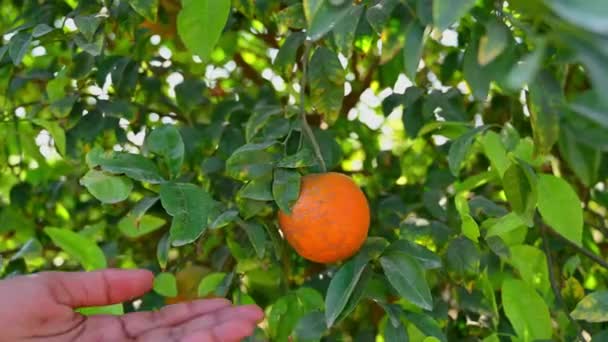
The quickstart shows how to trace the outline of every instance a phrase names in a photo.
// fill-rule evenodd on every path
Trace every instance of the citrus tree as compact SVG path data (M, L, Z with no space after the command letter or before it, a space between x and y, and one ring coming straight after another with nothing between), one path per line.
M0 98L0 276L7 277L52 269L68 270L142 267L155 271L154 291L129 304L81 309L84 313L113 313L158 309L164 305L204 297L227 297L237 303L257 303L268 315L250 341L464 341L606 340L608 336L607 252L608 100L602 90L608 89L608 6L605 0L105 0L0 0ZM331 176L315 190L328 194L321 207L309 206L295 226L298 246L291 246L279 227L296 211L308 177L328 172L344 174L357 185L340 197L345 185ZM326 259L326 252L347 248L344 254ZM358 186L367 200L351 206L358 197ZM367 233L363 246L352 238ZM325 221L313 219L320 211ZM331 239L342 236L344 245Z

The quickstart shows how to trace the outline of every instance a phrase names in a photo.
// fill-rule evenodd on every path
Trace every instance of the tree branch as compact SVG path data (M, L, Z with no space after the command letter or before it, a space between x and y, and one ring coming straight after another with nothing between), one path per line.
M566 238L562 236L549 227L544 225L547 231L561 240L581 254L592 260L598 264L608 270L608 263L599 256L592 252L578 245Z

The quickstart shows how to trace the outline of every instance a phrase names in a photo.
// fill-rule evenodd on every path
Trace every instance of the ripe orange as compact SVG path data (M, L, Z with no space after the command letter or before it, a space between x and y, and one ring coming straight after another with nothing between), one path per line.
M301 189L299 198L293 207L291 215L280 211L278 215L280 228L288 242L296 251L300 255L309 260L320 263L332 263L349 258L359 250L367 237L370 221L370 212L367 200L362 192L349 176L338 173L328 173L307 175L302 178Z

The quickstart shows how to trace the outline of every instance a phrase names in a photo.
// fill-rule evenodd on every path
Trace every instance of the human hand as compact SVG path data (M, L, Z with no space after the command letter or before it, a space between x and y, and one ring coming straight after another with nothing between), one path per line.
M222 299L199 300L191 302L167 306L156 312L138 312L126 314L122 316L100 315L87 317L75 312L73 308L109 305L133 299L142 295L151 289L153 281L153 273L143 270L102 270L104 271L71 273L57 272L48 272L18 277L0 281L0 341L46 341L51 342L74 341L109 341L113 342L132 341L154 342L158 341L181 342L198 341L202 342L239 341L243 338L252 334L256 325L263 317L263 312L257 306L232 306L228 300Z

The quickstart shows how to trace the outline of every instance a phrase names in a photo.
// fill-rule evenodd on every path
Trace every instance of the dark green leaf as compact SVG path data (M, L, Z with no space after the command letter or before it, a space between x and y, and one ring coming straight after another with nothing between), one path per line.
M470 276L475 275L479 272L480 262L480 253L476 245L471 240L461 237L454 240L449 244L447 252L447 263L448 269L460 275L468 275Z
M553 146L558 139L559 135L559 110L557 106L561 100L561 91L557 82L553 76L544 70L539 76L535 82L530 85L528 104L536 151L542 154L546 154L550 152Z
M238 217L238 211L234 210L229 210L221 214L212 221L209 225L210 229L218 229L226 226L232 222L236 221Z
M356 34L356 30L364 9L364 5L355 5L349 8L349 12L339 21L334 25L333 34L334 42L337 47L345 56L350 57L353 49L353 44Z
M87 156L87 164L92 168L98 166L105 171L114 174L123 174L135 180L152 183L154 184L164 182L163 178L160 174L155 164L151 161L140 155L127 153L117 152L105 154L100 149L94 148Z
M538 184L538 209L544 221L561 235L567 238L578 245L582 245L583 223L583 212L580 199L570 184L561 178L545 174L539 177Z
M277 160L279 156L277 152L277 148L274 142L265 142L267 143L253 144L247 144L237 149L226 162L226 170L229 176L238 179L243 180L259 178L268 175L272 172L274 164Z
M317 165L317 159L311 149L307 148L303 148L295 154L290 156L288 156L279 161L276 167L287 168L297 168L308 167L312 166Z
M397 253L393 252L384 254L381 258L380 262L387 278L391 284L397 291L399 295L416 305L427 310L431 310L433 303L431 293L425 278L424 270L415 258L403 253Z
M355 288L361 277L363 272L367 265L367 263L363 263L355 259L354 259L347 262L341 266L337 273L333 276L328 288L325 300L325 319L328 327L332 327L343 310L346 306Z
M408 312L410 313L406 313L406 319L412 323L422 332L427 336L431 336L437 338L441 342L447 342L447 339L442 330L440 326L431 316L420 313Z
M200 282L197 289L197 293L199 297L205 297L211 294L214 294L218 287L223 282L227 275L223 272L212 272L214 273L207 274Z
M102 269L106 268L107 264L105 256L102 250L92 241L81 235L67 229L51 228L44 228L45 233L49 236L54 243L72 257L78 260L86 271Z
M575 173L582 182L588 187L592 186L597 183L599 169L601 163L602 155L599 150L579 142L573 130L568 126L562 126L560 129L560 137L558 144L561 155L564 158L568 165Z
M280 209L285 213L290 214L292 205L295 203L299 196L300 192L301 174L297 171L278 168L274 172L274 179L272 185L272 196Z
M519 90L533 80L534 80L541 67L542 60L545 55L546 44L546 40L541 40L532 52L525 56L524 56L522 60L512 68L507 77L506 82L507 86L512 89Z
M160 190L161 203L169 215L173 216L170 232L170 239L173 246L181 246L193 242L204 233L208 226L208 215L213 205L213 201L210 195L202 189L192 184L178 183L162 183Z
M170 248L169 234L165 234L158 242L157 247L156 254L159 265L163 270L167 267L168 256Z
M425 27L421 25L418 21L412 21L407 27L405 35L406 35L404 50L404 56L405 74L410 80L415 81L420 60L422 56L424 45Z
M194 54L199 56L203 60L207 60L210 56L221 35L230 13L231 5L231 0L182 0L182 8L178 16L177 27L179 35L188 49Z
M145 18L151 21L156 21L159 3L159 0L128 0L130 6L139 14Z
M504 280L502 287L502 301L505 313L518 336L522 339L531 341L538 340L550 340L552 336L552 329L551 318L547 306L543 300L532 287L520 280L509 278Z
M308 75L310 84L310 96L312 104L319 112L323 114L328 122L332 123L337 119L340 114L344 93L345 73L336 54L330 50L324 47L320 47L314 53L310 61L310 66Z
M517 163L512 163L510 167L505 171L503 179L503 187L507 198L514 212L518 214L527 221L531 222L536 207L538 194L537 189L537 182L536 177L533 172L528 166Z
M32 35L28 33L24 32L20 32L13 36L8 44L8 51L14 65L16 66L20 65L26 53L28 52L30 44L32 40Z
M80 179L80 184L86 187L89 192L96 198L102 202L110 204L121 202L127 199L133 188L133 184L131 180L125 177L109 175L103 172L94 170L91 170Z
M283 44L279 50L276 57L274 61L274 65L278 68L283 68L292 65L296 62L296 58L297 52L300 46L305 42L306 38L306 34L303 32L292 32L285 40Z
M393 11L399 3L399 0L380 0L374 5L369 7L366 12L366 16L369 23L374 29L376 32L381 33L383 30L386 23L389 19Z
M436 27L440 30L445 30L455 22L460 20L475 4L476 0L435 0L433 3L433 17Z
M388 253L398 252L400 253L404 253L416 259L424 269L433 269L440 268L442 265L440 257L428 249L416 243L405 240L397 240L391 244L389 248Z
M255 222L244 222L244 221L240 223L241 228L244 229L249 239L255 250L257 255L260 259L264 257L266 247L267 237L265 229L263 225L259 223Z
M571 314L574 319L583 320L594 323L603 322L608 321L608 291L595 291L584 297L577 305Z
M33 30L32 29L32 34L33 38L38 38L45 35L55 29L46 24L42 23L35 26ZM0 56L1 60L2 56Z
M184 160L185 147L179 131L175 126L169 125L164 125L153 130L147 138L145 147L150 151L162 157L171 174L172 178L178 177Z
M133 217L134 217L136 222L140 220L152 206L154 206L160 198L157 196L153 197L145 197L138 202L136 206L132 208L131 212L128 214Z
M500 21L493 19L486 24L486 34L480 38L478 53L478 63L483 66L484 66L495 60L504 50L507 46L508 40L508 36L510 33L509 29Z
M273 200L272 183L272 177L268 176L263 176L265 177L255 179L251 181L246 185L239 191L239 196L243 198L253 199L259 201L269 201Z
M82 35L75 35L74 40L77 46L89 54L93 56L97 56L101 55L103 49L104 41L104 35L100 34L94 36L92 40L88 40Z
M340 4L335 5L329 0L303 0L304 11L308 24L308 29L307 34L310 39L314 41L318 40L324 36L327 32L331 31L336 24L349 13L352 6L351 1L345 1Z
M608 35L608 24L605 19L608 15L608 5L606 2L599 0L592 1L582 0L555 0L544 2L560 16L570 22L587 30L601 34Z
M386 341L392 341L409 342L409 336L407 331L405 327L401 321L399 321L397 327L387 322L385 326L384 337Z
M74 21L76 26L82 34L88 41L92 41L96 31L101 23L102 19L94 15L89 15L85 16L83 15L79 15L74 18Z
M453 142L450 148L448 157L448 161L450 170L454 176L458 176L460 172L461 165L470 149L471 146L477 135L487 129L486 125L485 126L477 127L464 134Z
M297 324L294 331L299 341L317 340L321 338L327 329L324 313L319 311L314 311L308 314L307 314L300 319Z

